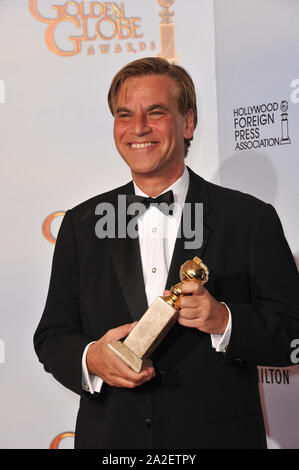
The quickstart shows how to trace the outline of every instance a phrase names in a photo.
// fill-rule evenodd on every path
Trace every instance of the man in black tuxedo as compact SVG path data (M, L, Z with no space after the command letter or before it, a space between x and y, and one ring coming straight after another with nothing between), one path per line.
M75 435L75 448L266 448L266 439L258 387L257 365L272 366L290 366L290 342L299 336L299 296L298 273L278 217L273 207L249 195L208 183L185 166L184 161L197 121L196 96L191 78L182 68L157 58L144 58L128 64L113 79L108 98L111 111L114 116L114 137L117 149L131 170L133 181L124 186L95 197L66 212L56 243L49 291L43 315L34 337L35 350L46 370L65 386L81 396ZM185 285L178 321L152 355L153 366L139 373L134 372L107 348L108 343L126 337L153 299L178 282L180 265L196 256L201 257L210 270L209 282L204 287L192 282ZM120 195L130 201L133 194L154 198L166 192L178 203L173 215L166 215L152 205L137 219L139 238L119 236L120 217L118 212ZM108 205L116 210L116 229L103 238L102 209ZM182 230L185 213L182 208L190 205L192 230L187 234ZM149 232L159 232L164 227L171 227L167 236L148 237ZM196 238L202 227L203 243L190 243L190 233ZM203 205L203 225L198 225L198 202Z

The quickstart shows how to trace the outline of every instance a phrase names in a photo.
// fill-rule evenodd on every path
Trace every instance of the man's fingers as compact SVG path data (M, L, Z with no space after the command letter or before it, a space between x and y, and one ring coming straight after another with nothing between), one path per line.
M124 362L112 351L108 348L108 344L112 342L117 341L127 336L132 330L138 322L134 322L110 330L101 338L96 342L89 346L86 357L86 362L89 372L100 377L108 384L112 386L132 388L141 385L152 378L155 374L154 368L150 367L138 373L137 373Z
M118 375L124 379L134 382L139 382L153 375L154 373L154 368L152 367L146 369L138 373L136 372L112 352L111 352L114 356L114 358L111 358L111 363L117 375Z
M201 315L200 311L197 310L199 309L191 308L182 308L179 313L179 317L191 320L194 319L199 318Z
M186 282L182 284L181 290L183 294L190 294L199 295L203 295L205 291L205 289L200 283L189 281L191 282Z
M184 326L191 328L198 328L198 319L192 319L181 317L179 315L178 319L178 323Z
M202 303L202 298L199 298L202 296L194 295L189 295L187 296L182 296L180 299L180 307L183 308L195 308L200 307L200 306Z
M150 380L152 377L152 375L146 375L148 376L143 376L143 378L138 381L133 381L122 377L118 377L116 376L112 381L111 385L117 387L134 388L143 384Z
M128 365L117 356L114 352L109 349L107 344L106 349L107 357L109 361L112 373L117 376L121 377L126 380L134 382L139 382L149 377L153 376L154 372L154 367L149 367L145 369L138 373L135 371Z
M152 367L146 369L138 373L131 369L127 364L123 363L120 359L116 357L117 361L113 361L113 376L112 380L119 386L134 387L141 385L145 382L150 380L155 374L154 368Z
M125 337L131 332L138 322L133 322L135 323L126 324L110 330L97 342L90 346L91 352L93 353L92 360L89 360L88 369L90 372L102 378L105 382L111 386L133 388L141 385L152 378L155 374L154 368L150 367L138 373L133 370L112 351L108 347L109 343L120 340ZM97 351L92 351L94 347ZM89 355L87 359L91 356Z
M126 380L136 386L142 385L144 383L150 380L155 374L153 368L150 370L146 370L139 373L134 373L137 375L130 375L129 377L125 377Z

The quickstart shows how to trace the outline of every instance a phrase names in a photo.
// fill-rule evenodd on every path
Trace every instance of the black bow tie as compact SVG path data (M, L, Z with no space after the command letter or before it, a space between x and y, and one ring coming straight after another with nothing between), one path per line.
M145 210L149 208L151 204L154 204L160 211L166 215L173 215L173 211L169 209L169 205L173 203L174 201L173 191L171 190L170 190L166 192L155 198L135 195L127 195L127 202L128 206L129 204L137 202L143 204L145 208ZM163 203L165 204L160 204Z

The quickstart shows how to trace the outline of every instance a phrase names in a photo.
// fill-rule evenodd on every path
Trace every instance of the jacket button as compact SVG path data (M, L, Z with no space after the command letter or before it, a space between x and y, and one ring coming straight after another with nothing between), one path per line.
M151 419L145 419L146 426L149 428L151 428Z

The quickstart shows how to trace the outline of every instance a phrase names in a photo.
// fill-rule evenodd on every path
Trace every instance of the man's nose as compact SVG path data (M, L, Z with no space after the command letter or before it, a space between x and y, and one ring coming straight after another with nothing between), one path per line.
M132 133L137 136L143 135L149 133L151 130L150 126L148 124L146 116L142 114L139 114L135 116L135 117L132 124Z

